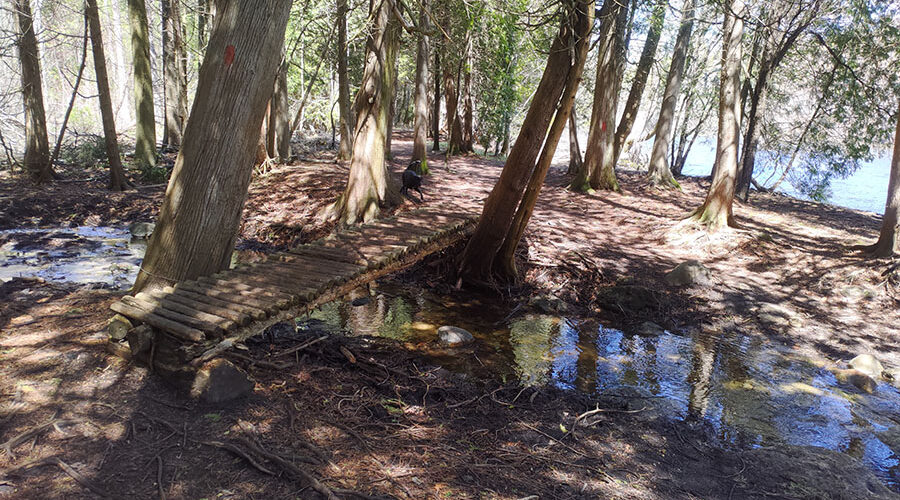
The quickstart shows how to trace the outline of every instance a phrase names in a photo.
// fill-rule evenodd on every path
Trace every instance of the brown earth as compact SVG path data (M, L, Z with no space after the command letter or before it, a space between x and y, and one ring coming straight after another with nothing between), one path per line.
M746 451L713 445L702 425L650 417L652 402L608 400L546 387L533 388L456 375L429 365L420 355L383 339L330 337L288 358L274 355L315 337L315 332L250 343L241 363L257 381L253 396L224 408L207 407L183 398L143 368L106 353L104 327L115 292L16 279L0 287L0 446L0 498L321 498L308 479L314 477L341 498L661 498L886 498L894 496L847 455L800 447ZM564 190L565 175L552 171L522 248L524 284L503 290L512 312L532 294L562 297L579 315L611 317L623 325L651 319L669 328L742 329L837 363L861 352L875 352L888 367L900 367L896 275L882 275L890 261L867 260L846 247L874 239L879 222L877 216L760 193L734 209L742 228L711 236L677 224L681 217L700 202L706 183L702 180L683 180L684 193L646 189L637 173L621 175L624 194L575 195ZM340 191L347 170L321 155L316 162L298 162L254 179L243 222L241 246L257 252L313 239L332 230L316 216ZM100 181L57 184L42 189L8 178L0 180L0 227L121 224L153 218L163 188L109 195ZM477 205L499 173L496 161L473 156L449 159L434 156L425 186L426 204ZM407 287L428 287L449 295L460 294L448 280L453 250L393 279ZM663 273L690 257L701 260L713 271L713 286L673 289L664 285ZM794 326L765 324L757 319L756 308L769 301L790 308L799 320ZM398 174L411 145L400 136L394 167ZM275 370L263 358L289 362ZM417 206L408 200L400 211Z

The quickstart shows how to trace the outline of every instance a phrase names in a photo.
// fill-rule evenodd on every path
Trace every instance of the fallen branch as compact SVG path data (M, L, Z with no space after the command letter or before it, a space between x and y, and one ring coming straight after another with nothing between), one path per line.
M52 465L58 466L63 471L82 486L101 498L111 498L111 495L89 480L79 473L63 460L55 456L29 462L20 466L16 467L0 472L0 478L5 477L12 473L41 466Z
M49 421L25 431L7 441L0 446L9 456L13 456L12 449L24 442L34 437L50 428L55 428L59 431L59 426L73 425L80 422L80 420L70 420L53 418Z

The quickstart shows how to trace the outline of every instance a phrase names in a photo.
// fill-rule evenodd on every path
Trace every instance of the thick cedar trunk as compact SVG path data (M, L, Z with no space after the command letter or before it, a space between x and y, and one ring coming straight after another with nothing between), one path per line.
M593 10L591 2L583 1L575 4L576 10L572 14L570 30L575 34L569 38L570 53L574 56L565 78L565 87L560 98L558 107L537 163L529 181L510 228L495 260L495 266L500 275L507 279L516 279L518 275L515 263L515 252L523 236L528 223L532 215L540 192L553 158L560 138L569 120L578 88L581 82L584 64L588 49L593 18Z
M390 205L399 201L399 190L389 173L385 159L385 149L391 98L390 92L392 84L389 80L394 70L388 66L393 62L389 49L392 10L388 0L370 0L370 15L371 23L367 40L367 53L362 82L355 101L356 128L354 134L349 180L345 191L336 205L337 215L342 223L349 224L369 221L376 217L383 205Z
M30 0L16 0L15 5L19 38L18 45L21 68L21 77L25 116L25 133L26 145L24 163L25 169L37 183L47 182L53 178L43 99L41 72L37 40L34 31Z
M435 64L433 72L434 82L433 108L432 113L432 134L433 142L432 151L440 151L440 120L441 98L441 71L439 50L434 50L435 56Z
M278 65L291 3L278 0L222 0L218 4L208 47L200 71L197 92L185 132L183 145L177 157L157 223L133 291L137 292L211 274L228 267L239 227L242 207L246 197L267 100L271 97L272 79Z
M290 160L291 154L291 146L292 128L287 78L288 63L283 59L277 70L273 94L270 124L275 137L272 152L279 162L286 162Z
M428 48L429 38L424 34L419 34L417 47L414 110L414 138L412 160L422 161L422 172L428 172L426 148L427 148L428 108ZM428 31L428 18L425 10L428 6L428 1L424 0L420 11L419 28L424 31Z
M513 224L515 216L530 178L535 170L535 163L542 148L552 119L560 104L560 99L564 92L572 62L569 49L572 44L572 28L564 21L550 48L547 64L536 92L525 117L519 135L495 186L486 200L479 223L462 256L459 274L467 281L474 283L491 282L495 277L508 278L502 274L506 269L497 267L497 257ZM577 5L581 6L576 26L581 26L582 17L589 16L590 5L582 0Z
M142 169L148 169L156 166L156 147L155 124L151 67L150 58L150 42L146 8L144 0L128 0L131 28L131 39L133 55L134 79L134 90L136 125L135 163Z
M667 2L658 0L651 15L650 24L646 40L636 69L636 73L626 101L622 117L616 130L614 158L616 162L621 154L626 140L630 134L638 113L644 90L653 64L660 39L665 17Z
M601 18L599 53L595 90L590 128L582 167L575 176L570 188L577 191L587 191L593 189L620 190L615 174L615 160L614 155L616 112L618 100L624 69L624 34L627 17L628 2L613 0L606 0L599 14Z
M687 52L689 47L693 27L694 9L694 0L686 0L683 9L682 18L668 74L655 134L648 170L648 177L651 184L668 187L676 187L677 183L674 179L668 163L668 152L674 128L675 109L680 92Z
M337 0L338 56L338 78L340 121L340 133L341 137L338 154L339 159L350 159L352 152L352 142L354 125L351 112L347 54L347 0Z
M744 7L743 0L733 0L725 9L723 33L722 66L720 76L718 133L717 138L715 171L708 194L703 204L692 213L692 218L712 231L727 225L733 225L732 210L738 166L738 144L740 136L740 94L741 40L743 33L743 22L742 18Z
M883 218L879 239L869 250L876 257L891 257L897 250L897 229L900 218L900 109L898 109L898 115L894 141L894 145L885 212Z
M576 113L573 106L569 119L569 124L568 128L569 132L569 154L570 158L567 173L571 175L576 173L581 168L582 162L582 157L577 133L576 118Z
M165 115L163 145L168 148L177 148L181 145L184 126L187 114L187 84L184 63L185 59L182 35L182 24L178 0L161 0L162 18L163 70L164 81Z
M114 191L120 191L130 184L125 176L120 156L112 102L105 59L98 7L96 0L86 0L85 11L89 27L97 88L104 134L105 147L110 170L110 179L109 188Z
M456 75L454 75L450 68L444 68L444 91L446 99L446 119L449 138L448 149L448 154L452 155L462 151L462 126L458 111L458 104L459 92L456 86Z

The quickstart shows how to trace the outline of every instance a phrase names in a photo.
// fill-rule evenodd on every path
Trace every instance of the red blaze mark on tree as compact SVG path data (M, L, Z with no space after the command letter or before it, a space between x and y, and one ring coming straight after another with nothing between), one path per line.
M605 121L602 121L601 124L601 131L605 132L607 129L607 125Z
M235 47L230 44L226 46L225 51L224 62L225 66L229 66L233 63L235 56Z

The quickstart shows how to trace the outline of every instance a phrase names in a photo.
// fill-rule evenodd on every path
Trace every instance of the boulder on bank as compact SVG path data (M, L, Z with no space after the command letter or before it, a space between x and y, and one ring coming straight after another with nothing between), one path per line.
M472 334L464 329L453 326L441 326L438 330L438 335L441 345L447 347L455 347L468 344L474 341L474 338Z
M638 326L636 333L641 336L651 337L655 337L666 334L666 330L661 326L653 322L649 321L645 321Z
M132 237L140 239L149 238L155 230L155 223L145 222L136 222L128 225L129 232L131 233Z
M771 326L787 328L791 327L798 328L802 326L803 322L802 318L795 312L787 307L779 304L769 303L763 303L758 307L756 315L759 321Z
M884 371L884 368L877 358L870 354L862 354L855 357L848 362L848 366L865 374L874 379L881 377Z
M872 377L861 371L850 368L852 369L836 370L833 372L839 383L852 385L860 390L871 394L877 389L877 383Z
M678 265L671 271L665 275L665 279L668 284L672 286L677 286L700 285L706 286L711 284L711 274L708 268L700 262L696 260L688 260Z

